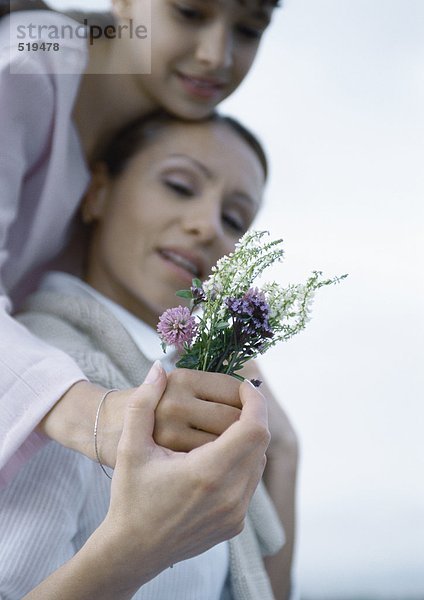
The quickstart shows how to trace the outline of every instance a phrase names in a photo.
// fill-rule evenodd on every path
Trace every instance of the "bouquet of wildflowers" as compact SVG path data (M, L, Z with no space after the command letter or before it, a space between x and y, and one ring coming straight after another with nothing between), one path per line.
M161 316L157 328L161 338L164 352L167 346L175 346L181 355L176 367L225 373L243 380L237 373L245 362L264 353L279 341L286 341L303 329L310 318L311 306L316 289L341 281L346 275L323 280L321 272L314 271L304 284L290 285L284 288L274 282L266 284L261 288L253 287L254 280L268 267L283 258L282 240L268 241L266 231L252 231L245 234L237 244L234 252L220 259L207 280L203 283L195 278L191 289L179 291L177 295L190 300L190 308L180 306L166 310Z

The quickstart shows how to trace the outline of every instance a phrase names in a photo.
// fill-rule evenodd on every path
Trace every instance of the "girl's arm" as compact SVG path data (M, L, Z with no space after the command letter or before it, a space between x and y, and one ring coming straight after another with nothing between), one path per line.
M296 486L298 455L298 443L296 434L286 414L267 384L263 382L260 388L268 403L269 424L271 435L271 441L267 453L267 463L264 473L263 480L283 525L286 537L286 541L282 549L275 556L265 557L264 561L277 600L286 600L290 597L292 566L295 535L295 518ZM243 377L263 380L263 376L256 363L252 361L245 366L243 373Z
M71 385L85 377L69 357L38 340L10 316L11 305L6 293L16 282L25 277L26 267L42 262L42 254L45 250L45 240L40 240L40 249L26 248L27 227L32 226L42 217L36 212L37 198L31 198L32 204L24 204L21 197L27 173L38 163L43 152L47 151L52 123L54 106L52 81L34 64L34 75L11 75L10 70L14 58L10 56L8 28L6 22L0 21L0 129L1 133L0 154L0 397L0 484L12 476L14 471L44 443L41 436L31 433L38 423ZM15 59L14 67L19 69L19 60Z
M11 304L5 292L22 280L25 274L52 256L45 256L45 233L35 229L40 222L53 231L64 223L55 223L62 211L53 212L49 206L38 207L36 193L24 203L22 194L27 174L36 168L44 154L49 151L55 120L55 87L51 78L38 63L39 52L25 58L25 69L31 68L32 74L14 75L10 73L11 61L15 60L14 68L18 69L22 56L10 57L8 26L4 20L0 22L0 76L0 333L0 485L10 480L17 471L45 441L44 434L61 444L93 458L92 431L96 409L102 393L101 389L87 382L86 378L71 358L36 338L10 316ZM234 407L234 402L225 392L218 400L222 404L216 409L204 399L209 397L201 385L190 394L167 394L158 411L156 440L172 449L187 451L219 435L238 417L239 409ZM103 424L111 430L108 447L104 448L104 460L110 467L115 465L117 443L121 433L125 403L132 391L126 391L104 412ZM26 231L38 231L38 245L34 242L31 248L26 247ZM190 427L194 410L199 416L195 426ZM186 400L185 406L174 401L181 396ZM174 377L168 391L178 388L178 380L174 386Z

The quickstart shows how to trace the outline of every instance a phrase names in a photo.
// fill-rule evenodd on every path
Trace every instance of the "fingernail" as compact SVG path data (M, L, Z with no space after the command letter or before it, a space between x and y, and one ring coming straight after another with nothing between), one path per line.
M150 369L143 383L146 384L152 384L157 381L161 373L162 368L161 366L161 362L158 360L156 360Z

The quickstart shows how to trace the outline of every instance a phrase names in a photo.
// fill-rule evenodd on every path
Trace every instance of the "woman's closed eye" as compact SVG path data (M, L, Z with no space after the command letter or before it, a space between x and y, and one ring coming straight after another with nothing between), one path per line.
M248 225L245 218L239 213L235 211L227 211L222 214L222 218L224 225L232 230L238 234L242 234L246 232L248 228Z
M176 195L184 197L191 197L195 195L195 191L192 185L180 179L176 178L166 178L163 182L167 188L173 191Z

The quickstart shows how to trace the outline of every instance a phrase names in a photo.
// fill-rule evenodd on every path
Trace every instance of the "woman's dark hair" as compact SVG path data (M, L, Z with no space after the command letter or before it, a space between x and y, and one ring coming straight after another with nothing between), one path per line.
M130 159L140 150L159 135L166 127L174 124L185 123L183 120L162 111L157 111L131 122L118 132L95 158L94 162L103 162L106 166L111 177L117 177L122 173ZM209 117L200 122L187 121L187 126L197 123L216 123L221 124L229 128L239 136L255 153L264 171L265 179L268 175L268 161L264 150L257 137L235 119L231 117L221 115L216 111Z

